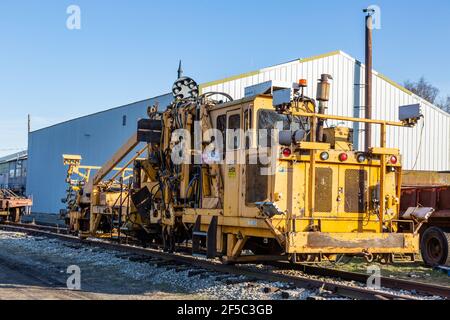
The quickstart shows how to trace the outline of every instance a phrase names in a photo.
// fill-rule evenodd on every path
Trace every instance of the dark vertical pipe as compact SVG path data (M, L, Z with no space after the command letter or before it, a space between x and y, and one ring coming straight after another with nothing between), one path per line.
M120 177L120 186L121 190L120 193L120 197L119 204L120 202L118 221L118 241L120 244L121 230L122 219L123 209L123 190L124 184L123 177L124 176ZM114 216L114 212L113 215L111 216Z
M372 71L373 67L372 50L372 24L373 26L372 11L366 10L367 13L366 18L365 55L365 63L366 67L365 78L365 115L366 119L372 119ZM371 146L372 136L371 128L371 124L367 123L365 125L365 146L367 152Z
M142 186L142 178L141 171L142 165L140 161L136 161L134 162L133 175L133 189L138 190L140 190Z
M331 75L326 74L322 74L318 85L316 101L317 99L319 102L319 107L318 114L326 114L327 104L329 100L330 92L330 85L329 80L333 79ZM317 140L319 142L323 142L324 132L324 119L318 119Z

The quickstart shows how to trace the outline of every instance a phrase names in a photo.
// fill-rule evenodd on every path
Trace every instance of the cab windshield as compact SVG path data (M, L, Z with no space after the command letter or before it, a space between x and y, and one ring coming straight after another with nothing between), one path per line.
M271 147L272 143L274 140L274 129L283 130L290 130L293 132L299 130L303 130L307 132L309 126L308 121L300 117L294 117L286 115L280 114L273 110L260 110L258 113L258 145L262 147Z

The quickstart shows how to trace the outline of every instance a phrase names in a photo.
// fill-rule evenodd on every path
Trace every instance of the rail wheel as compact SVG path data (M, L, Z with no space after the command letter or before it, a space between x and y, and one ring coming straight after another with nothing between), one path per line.
M381 254L377 256L377 261L383 265L385 265L393 263L394 259L393 254Z
M295 264L302 263L313 263L317 261L319 257L318 255L314 254L292 254L289 259L291 263Z
M431 227L423 233L421 241L421 251L422 257L426 265L431 266L446 265L450 265L450 255L449 251L450 245L450 233L446 232L440 228L436 227Z

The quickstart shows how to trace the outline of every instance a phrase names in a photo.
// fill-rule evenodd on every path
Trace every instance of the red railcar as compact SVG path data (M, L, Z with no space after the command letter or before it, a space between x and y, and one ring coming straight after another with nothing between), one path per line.
M429 213L422 221L418 221L421 226L418 231L421 235L421 251L422 257L425 263L430 266L445 265L450 265L450 174L446 173L426 172L407 172L404 176L404 181L402 189L401 205L401 212L404 213L411 208L430 208Z
M31 213L30 212L32 204L32 200L30 199L16 194L12 191L8 189L0 189L0 221L4 220L8 220L14 222L19 222L23 214Z

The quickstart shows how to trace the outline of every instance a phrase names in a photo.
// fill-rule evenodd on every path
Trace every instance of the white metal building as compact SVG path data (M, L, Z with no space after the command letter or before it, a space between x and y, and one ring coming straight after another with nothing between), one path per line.
M162 108L171 102L171 94L169 94L72 120L30 133L29 138L29 148L27 192L34 200L33 211L43 213L57 213L63 206L60 200L65 194L65 169L62 162L62 154L82 154L84 164L95 165L102 165L136 130L137 119L145 117L147 107L157 102ZM309 87L304 93L314 99L317 81L324 72L333 76L332 91L328 113L347 116L364 117L364 65L340 50L330 53L305 59L301 59L233 77L204 84L201 87L202 92L218 91L228 93L235 99L244 97L245 88L250 86L268 81L296 82L303 78L308 80ZM380 74L374 71L373 88L374 92L373 111L373 118L397 121L398 117L398 107L402 105L421 103L424 117L416 128L388 128L388 146L401 148L406 169L442 171L450 171L450 115L427 102ZM361 151L364 147L364 134L359 127L355 126L355 144ZM373 132L374 143L379 143L379 129L374 125Z
M364 90L365 68L360 62L340 50L323 55L301 59L233 77L208 83L202 85L202 92L226 92L236 99L244 97L244 88L267 81L296 82L300 79L308 79L309 86L305 92L308 97L316 98L317 81L322 73L329 74L333 77L331 98L330 99L328 113L345 116L364 117L364 108L365 94ZM422 99L374 70L373 77L373 119L398 121L398 106L421 103L424 117L416 128L388 128L387 137L387 143L389 147L399 148L404 157L404 163L405 169L440 171L450 171L450 115L433 105ZM364 150L364 127L357 124L345 123L354 127L355 137L355 146L360 150ZM372 132L373 144L379 144L380 131L378 126L373 126Z

